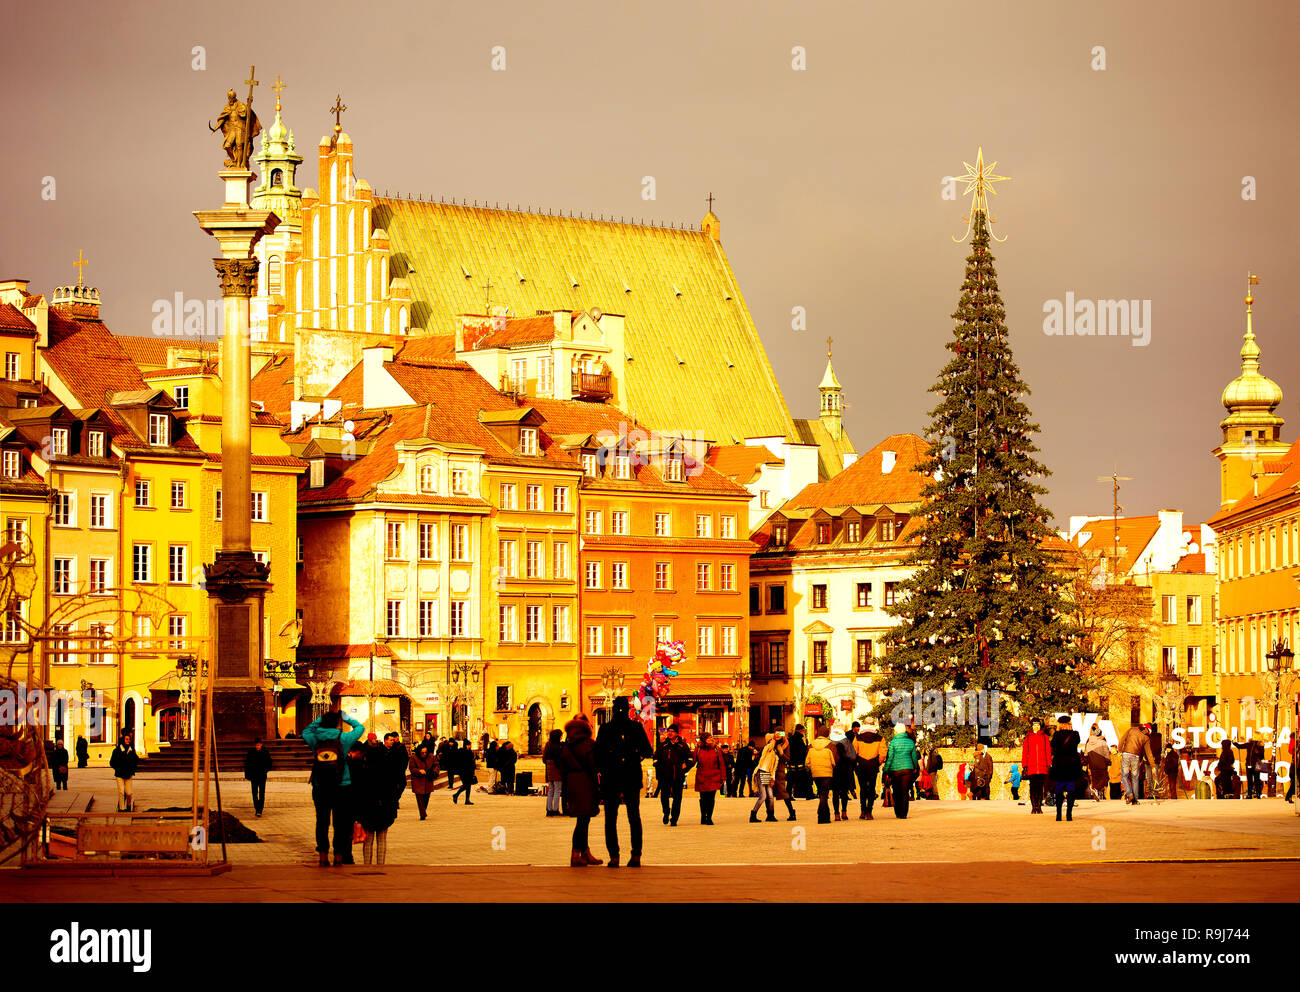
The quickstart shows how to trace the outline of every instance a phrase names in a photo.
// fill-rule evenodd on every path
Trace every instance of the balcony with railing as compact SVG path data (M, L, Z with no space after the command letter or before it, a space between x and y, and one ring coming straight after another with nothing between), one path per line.
M611 372L596 373L579 371L573 371L572 376L572 393L575 399L594 400L605 400L611 397Z
M526 380L522 378L514 378L507 374L503 374L500 379L499 392L512 399L519 400L527 397Z

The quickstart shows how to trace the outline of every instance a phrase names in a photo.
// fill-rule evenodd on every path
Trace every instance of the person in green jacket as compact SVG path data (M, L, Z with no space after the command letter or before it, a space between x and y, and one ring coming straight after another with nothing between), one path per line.
M329 826L332 813L334 830L333 847L335 866L353 864L352 845L354 810L347 754L365 732L365 726L335 710L323 714L302 731L303 740L317 753L325 745L330 752L337 752L342 756L327 763L318 774L317 767L322 764L319 757L313 761L312 796L316 814L316 847L321 868L329 865ZM347 723L351 729L345 732L340 729L340 722Z
M907 727L900 723L895 725L893 734L889 741L882 772L890 776L895 814L897 818L907 818L910 787L919 770L919 754L916 744Z

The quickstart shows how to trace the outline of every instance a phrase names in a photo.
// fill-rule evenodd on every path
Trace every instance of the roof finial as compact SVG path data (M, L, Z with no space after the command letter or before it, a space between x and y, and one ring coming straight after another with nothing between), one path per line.
M832 356L832 337L828 335L827 342L827 353L828 361Z
M334 106L330 108L330 112L334 114L336 118L330 147L332 149L337 146L337 142L342 130L341 125L341 113L349 109L341 103L341 94L336 94L336 101Z
M998 176L993 172L997 164L996 160L985 167L982 155L982 145L977 150L977 160L975 164L963 162L967 170L964 175L952 177L957 181L968 183L962 196L973 194L971 213L967 218L968 226L965 234L960 238L953 238L955 242L963 241L969 236L977 214L983 214L987 224L991 225L994 219L988 212L987 194L997 195L991 184L1000 181L1006 181L1009 177ZM990 226L990 234L999 242L1006 238L998 238L992 234Z
M74 266L78 268L78 288L82 288L83 284L84 266L89 263L84 258L84 253L82 249L78 250L79 256L78 261L74 262Z
M277 115L281 110L281 99L280 95L285 86L281 79L279 73L271 87L276 93L276 108Z
M711 213L714 200L714 195L710 192L707 198L709 210Z

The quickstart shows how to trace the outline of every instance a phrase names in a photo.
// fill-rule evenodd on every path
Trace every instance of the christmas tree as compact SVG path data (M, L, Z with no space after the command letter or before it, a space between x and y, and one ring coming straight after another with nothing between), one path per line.
M904 700L903 722L934 726L936 735L963 746L978 736L1006 744L1026 731L1030 718L1080 709L1086 688L1065 596L1070 583L1056 571L1052 553L1043 544L1051 535L1048 512L1037 501L1047 490L1036 481L1050 474L1035 457L1037 427L1023 398L1030 394L1013 359L992 252L985 194L992 175L984 169L981 155L972 182L976 195L971 217L972 238L948 361L930 391L941 396L926 434L931 448L917 470L933 478L922 491L917 547L905 562L916 569L889 612L901 622L888 634L888 674L873 687L886 696L876 710L883 719L893 719ZM913 700L918 683L926 694Z

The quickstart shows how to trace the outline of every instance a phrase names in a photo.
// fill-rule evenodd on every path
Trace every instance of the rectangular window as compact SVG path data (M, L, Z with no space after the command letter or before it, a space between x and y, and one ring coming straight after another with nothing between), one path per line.
M601 533L601 512L597 510L589 510L584 513L585 527L585 532L589 534L595 534L597 535Z
M759 615L761 612L761 586L752 584L749 588L749 611L751 615Z
M671 536L671 518L669 513L654 513L654 536L665 537Z
M530 511L540 511L542 499L542 487L539 485L530 485L526 486L526 509Z
M861 526L859 521L852 521L847 524L847 533L846 540L850 543L859 543L861 535Z
M59 595L68 595L72 593L75 580L74 572L75 564L75 559L67 557L55 557L52 562L52 593Z
M614 476L616 479L625 480L632 478L630 460L630 456L625 454L618 454L615 459L615 469Z
M712 528L712 517L708 515L696 515L696 538L708 538L712 536L711 532Z
M655 566L655 576L656 574L655 588L662 591L671 590L671 564L668 562L657 562Z
M178 409L188 409L189 391L189 386L185 385L177 385L174 390L175 407Z
M104 432L100 431L89 431L88 450L88 454L92 457L104 457L105 451L105 437Z
M466 602L462 600L451 600L450 605L450 637L462 637L467 636L466 618L467 618Z
M785 586L782 584L768 586L768 613L785 613Z
M773 523L772 536L772 544L777 547L782 547L786 545L788 532L787 525L782 522Z
M148 423L148 437L150 446L168 446L170 442L169 415L150 413Z
M20 463L19 452L12 450L5 450L3 453L3 476L6 478L15 479L19 477L20 473Z
M136 648L143 651L153 650L152 637L152 619L149 615L136 614L134 627Z
M859 673L866 673L870 672L873 658L873 646L871 640L858 640L856 643L856 671Z
M1202 624L1201 607L1201 597L1198 595L1189 595L1186 600L1187 616L1187 624Z
M556 579L568 579L570 575L570 548L566 541L553 545L553 568L552 577Z
M626 536L629 533L628 528L628 521L629 515L627 511L611 511L611 528L610 533L614 535Z
M453 524L451 528L452 546L452 561L470 561L470 529L468 524Z
M526 574L528 578L544 578L544 544L540 542L530 541L527 543L526 564Z
M871 608L872 604L872 582L856 583L856 606L861 609Z
M1166 646L1162 648L1162 673L1166 675L1177 675L1177 662L1178 652L1176 647Z
M60 492L55 493L53 497L53 523L57 526L75 526L75 494L70 492Z
M552 508L553 512L562 513L567 513L569 504L569 489L566 487L554 487L552 497Z
M697 638L697 652L699 656L711 656L714 652L714 628L709 625L702 625L698 627Z
M134 582L141 583L152 583L152 545L145 543L135 543L133 547L133 558L132 577Z
M500 573L503 577L512 578L517 577L517 542L513 540L500 540L499 545L499 561Z
M109 516L110 504L108 495L103 493L90 493L90 524L91 528L103 529L111 527L111 520Z
M173 481L171 484L171 499L170 504L172 509L182 509L186 508L186 483L183 481Z
M499 610L499 640L503 642L518 642L517 609L515 605L500 605Z
M729 515L725 515L720 518L720 537L724 539L735 539L736 535L736 517Z
M661 623L656 625L655 631L656 645L669 643L673 640L671 624L665 624Z
M52 433L52 453L56 456L64 456L68 455L69 433L68 428L53 428Z
M214 512L216 521L221 521L223 517L223 506L222 491L218 489L215 492Z
M897 582L886 582L884 585L884 605L888 607L897 605Z
M813 643L813 672L816 674L825 674L828 670L828 642L820 640Z
M552 642L568 642L570 638L569 629L569 606L554 606L552 612Z
M4 614L3 629L0 633L0 639L5 643L18 644L25 643L26 637L24 622L27 608L26 601L21 601L16 609L9 609Z
M736 654L736 628L733 626L721 626L721 654L725 656L732 656Z
M786 645L784 641L771 641L768 646L768 673L773 676L784 675L786 671Z
M110 559L98 558L90 558L89 563L89 593L103 593L109 589L109 571Z
M16 544L22 547L26 546L27 523L25 518L17 517L9 517L5 519L4 536L4 544Z
M814 584L812 587L812 609L824 610L827 609L827 586L824 584Z
M584 475L593 478L597 476L598 465L596 456L591 453L583 453L581 456L581 463Z
M680 482L684 481L684 470L682 458L675 456L671 456L667 459L666 472L666 481L673 482Z
M402 560L405 556L405 527L402 521L387 521L386 528L386 557L391 560Z
M892 542L895 538L895 521L891 518L880 521L879 528L880 540L886 542Z
M628 627L624 625L615 625L611 627L611 653L615 655L628 655Z
M296 535L296 564L301 566L304 562L304 555L305 543L303 534Z
M697 563L697 591L707 591L712 588L711 569L711 565L707 563Z
M613 562L611 565L611 589L625 590L628 588L627 581L627 564L624 562Z
M5 357L5 379L12 381L17 381L20 377L20 354L15 352L6 352Z
M169 546L169 583L176 584L185 584L188 580L188 546L174 544Z
M418 602L418 636L422 638L436 637L436 613L437 601L424 599Z
M405 601L400 599L389 599L386 604L386 636L396 638L404 636L404 623Z
M1197 676L1201 675L1201 648L1198 646L1188 646L1186 659L1187 667L1187 675L1192 676Z
M542 607L528 604L525 608L525 637L527 642L538 642L543 639L542 628Z
M495 702L495 710L499 712L509 711L513 708L512 699L512 686L504 685L495 686L494 696Z
M731 592L735 591L735 568L734 564L724 563L720 565L720 586L721 590Z
M173 614L168 617L168 624L169 650L183 650L186 646L185 640L188 632L188 616L180 614Z
M523 455L532 456L538 454L538 433L537 428L525 427L520 429L520 453Z
M552 397L554 390L554 358L542 358L538 360L537 373L537 395L546 398Z
M462 468L456 468L451 471L452 490L453 494L460 495L468 494L469 490L468 485L469 484L468 471Z
M436 492L437 469L435 465L422 465L420 471L420 488L421 492L428 493Z
M598 561L587 561L585 568L585 587L589 589L600 589L600 583L601 563Z
M267 492L251 492L251 520L255 522L267 522Z
M602 654L602 638L603 628L597 625L589 625L586 629L586 652L590 655L598 655Z
M435 525L431 523L420 523L418 531L418 553L421 560L433 560L436 556L436 534Z
M1162 595L1161 600L1162 609L1161 612L1162 623L1167 625L1176 623L1176 611L1177 597L1173 595Z
M513 483L502 483L500 487L500 505L502 509L511 510L517 509L517 486Z

